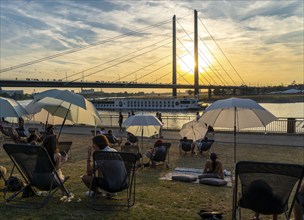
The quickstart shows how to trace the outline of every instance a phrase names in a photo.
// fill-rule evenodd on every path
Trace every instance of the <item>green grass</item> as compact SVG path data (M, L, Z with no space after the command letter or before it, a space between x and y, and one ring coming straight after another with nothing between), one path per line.
M98 212L90 208L89 201L84 195L87 190L81 181L80 176L85 173L86 165L86 157L87 147L91 140L91 136L79 135L71 135L63 134L61 140L69 140L73 141L72 156L72 161L65 164L62 170L63 174L70 177L66 184L67 188L75 194L75 199L69 203L64 203L60 201L61 194L58 192L52 200L43 208L39 210L26 210L6 207L1 193L0 215L0 219L199 219L197 213L200 209L215 210L223 212L226 219L231 219L231 210L232 188L226 187L215 187L203 185L160 180L160 177L176 167L202 168L207 158L206 153L203 156L179 155L177 147L177 141L172 142L172 147L170 151L170 170L157 168L156 169L146 168L137 173L136 200L135 206L127 210L122 210L107 212ZM253 145L238 145L238 158L242 160L267 161L278 162L295 163L304 164L304 152L303 148L297 147L286 147ZM232 144L223 144L215 143L214 148L223 164L224 168L230 170L232 166ZM12 165L1 147L0 154L0 160L2 165L10 169ZM145 149L152 147L154 140L145 140ZM254 214L248 211L243 214L244 219L250 219ZM0 181L0 189L4 189L3 181ZM81 202L76 201L80 198Z

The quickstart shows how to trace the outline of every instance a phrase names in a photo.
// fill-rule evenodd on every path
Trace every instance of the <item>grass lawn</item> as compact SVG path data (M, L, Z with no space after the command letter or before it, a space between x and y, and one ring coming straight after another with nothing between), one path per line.
M1 191L0 206L0 219L110 219L200 219L197 213L200 209L204 209L212 211L220 211L224 213L224 219L231 219L232 195L232 187L215 187L203 185L160 180L158 178L176 167L201 168L208 157L205 153L203 156L192 156L189 154L180 156L177 147L177 141L173 142L170 152L170 170L157 168L145 168L137 173L136 198L135 206L127 210L122 210L107 212L98 212L90 208L89 199L84 194L87 190L81 181L80 176L84 174L86 167L87 146L91 141L91 137L86 135L71 135L63 134L61 140L73 141L72 152L72 161L65 164L62 170L63 174L70 177L66 185L69 190L75 194L75 199L69 203L64 203L60 201L61 194L59 191L52 200L43 208L39 210L27 210L5 207ZM285 147L254 145L238 145L238 160L245 160L294 163L304 164L304 148L298 147ZM232 170L232 160L233 151L232 144L226 144L214 143L214 149L223 164L224 169ZM0 154L0 164L10 169L12 166L5 152L1 147ZM254 214L249 211L245 211L242 219L250 219ZM145 148L147 149L153 146L154 140L145 140ZM3 181L0 181L0 190L4 187ZM261 219L270 219L270 217L265 217ZM80 197L81 201L77 202Z

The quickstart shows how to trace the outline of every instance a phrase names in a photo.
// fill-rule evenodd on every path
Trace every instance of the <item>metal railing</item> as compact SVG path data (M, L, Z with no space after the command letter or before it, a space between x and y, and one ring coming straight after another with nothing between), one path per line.
M300 134L304 134L304 118L294 118L292 119L280 117L276 119L278 120L272 122L265 127L261 127L241 129L240 132L249 132L270 133L281 133ZM166 116L162 116L162 120L164 124L163 129L177 130L181 130L182 125L190 121L195 120L195 116L181 116L170 115ZM118 127L118 115L101 115L102 123L104 127ZM215 130L220 131L231 131L234 129L222 128L214 128ZM126 118L124 116L124 121Z

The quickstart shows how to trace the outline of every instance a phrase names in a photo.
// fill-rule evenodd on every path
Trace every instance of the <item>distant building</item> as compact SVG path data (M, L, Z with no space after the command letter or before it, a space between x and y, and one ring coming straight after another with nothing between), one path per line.
M10 96L15 95L13 94L23 95L24 93L24 91L22 90L4 90L0 89L0 94L6 93L7 94Z

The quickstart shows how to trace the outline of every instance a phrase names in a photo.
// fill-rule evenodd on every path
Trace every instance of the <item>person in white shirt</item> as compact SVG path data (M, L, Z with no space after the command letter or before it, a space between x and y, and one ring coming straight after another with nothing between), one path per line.
M94 167L92 161L92 156L95 151L99 151L116 152L116 150L109 147L109 143L107 138L103 135L98 135L92 138L92 146L88 146L88 154L86 174L82 176L82 180L86 186L90 189L91 188L91 191L86 192L86 196L93 196L97 192L97 188L100 188L105 191L115 191L115 190L119 191L120 188L127 184L127 172L125 168L124 163L121 158L116 158L113 160L103 160L105 161L100 160L96 161L97 168L99 173L98 177L93 178L93 173L95 172ZM112 195L111 193L107 193L107 195ZM94 184L91 186L92 180Z

